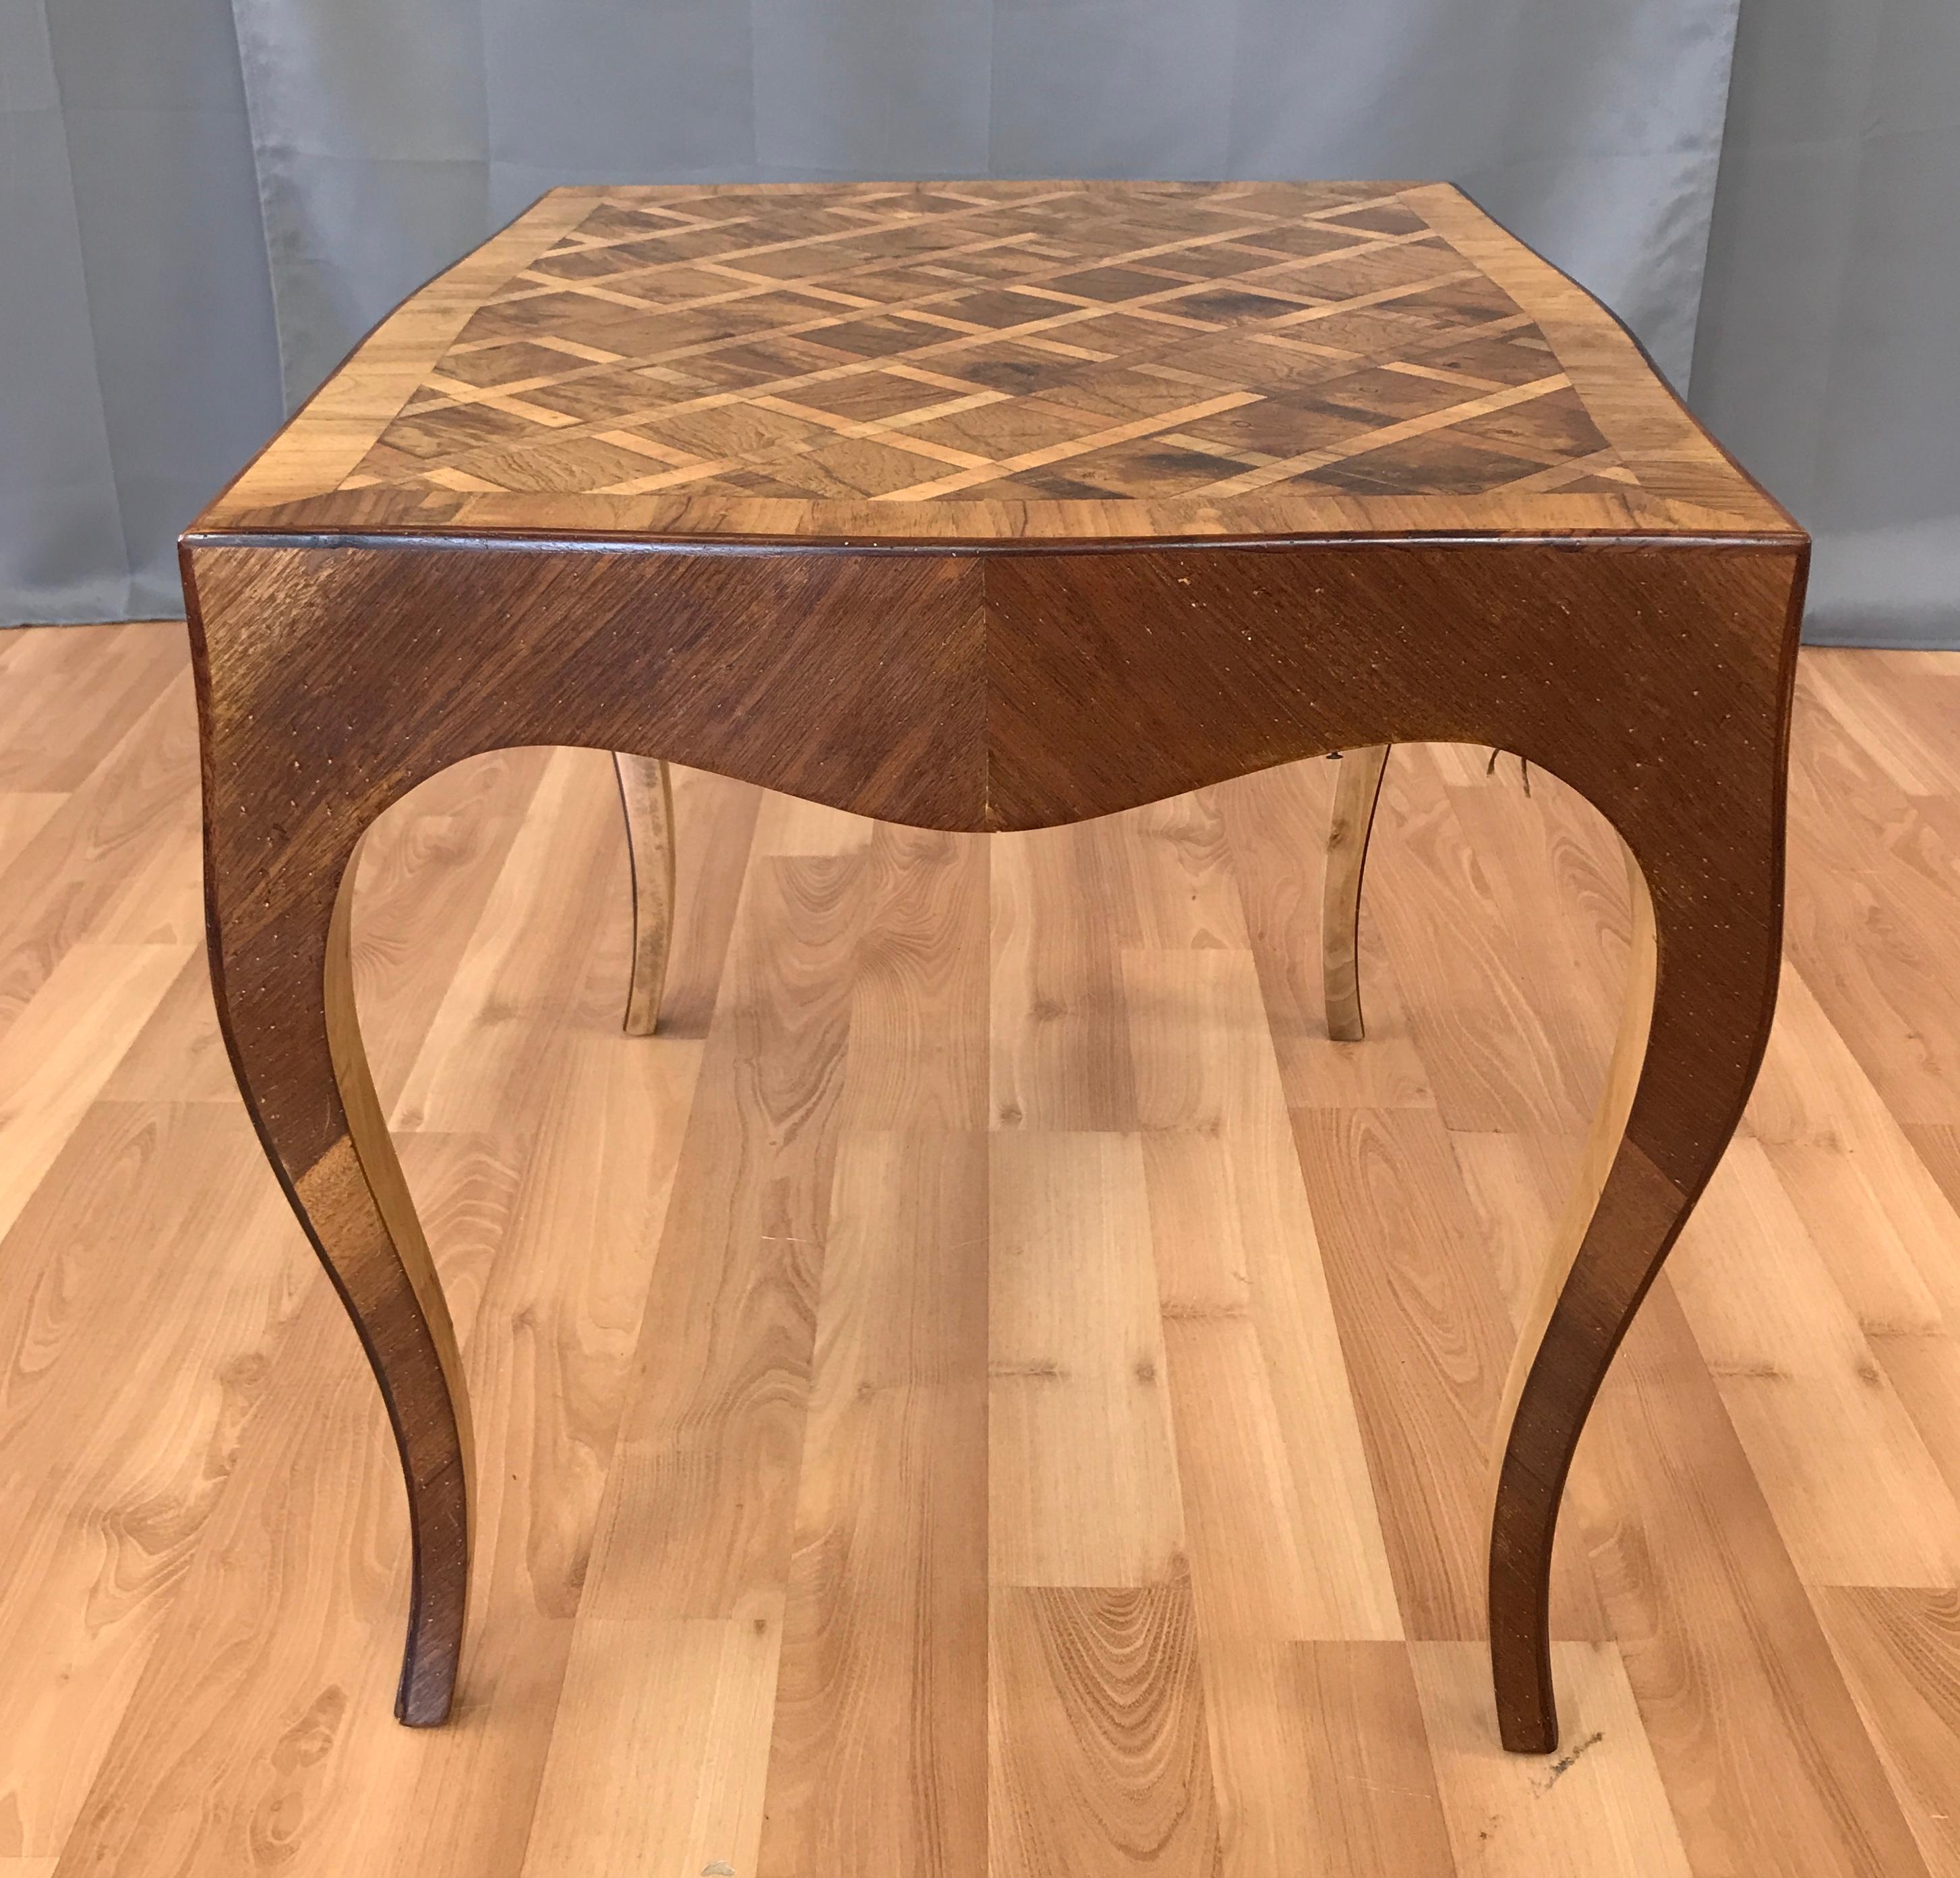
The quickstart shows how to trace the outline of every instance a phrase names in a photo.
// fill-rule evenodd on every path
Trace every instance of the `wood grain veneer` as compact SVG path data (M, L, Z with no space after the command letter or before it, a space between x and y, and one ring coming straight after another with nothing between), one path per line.
M201 520L208 528L390 528L912 540L1530 530L1678 533L1791 525L1699 430L1610 314L1445 183L977 183L559 189L392 314Z
M1442 185L968 185L557 192L386 323L185 539L203 735L210 943L227 1042L263 1141L359 1327L390 1405L409 1484L416 1584L399 1712L418 1724L447 1714L461 1633L469 1524L465 1418L443 1303L367 1080L342 959L349 867L364 829L411 788L463 757L516 744L582 744L696 767L883 820L947 831L1033 829L1109 814L1312 755L1430 740L1503 746L1566 780L1618 829L1652 901L1657 954L1651 1009L1599 1132L1596 1205L1581 1205L1557 1261L1543 1330L1521 1345L1491 1555L1493 1657L1505 1743L1543 1751L1556 1741L1545 1612L1554 1521L1570 1452L1618 1342L1733 1129L1765 1038L1776 985L1789 699L1807 542L1696 428L1609 315Z

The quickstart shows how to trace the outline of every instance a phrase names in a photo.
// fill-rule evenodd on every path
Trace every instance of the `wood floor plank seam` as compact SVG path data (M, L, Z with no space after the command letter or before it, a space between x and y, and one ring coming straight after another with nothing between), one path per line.
M1476 1522L1451 1453L1478 1447L1542 1236L1578 1152L1573 1101L1602 1071L1627 932L1608 833L1567 785L1447 746L1398 750L1362 915L1369 1041L1329 1043L1319 1005L1318 855L1337 766L1297 764L1102 823L995 839L886 829L698 772L677 772L676 1027L651 1039L618 1031L632 953L626 859L603 754L496 756L442 774L377 826L358 966L386 1099L407 1087L403 1159L454 1297L492 1453L479 1638L455 1727L411 1738L387 1718L404 1564L391 1463L365 1373L223 1081L208 1082L215 1017L186 941L115 939L195 879L173 831L198 781L167 714L101 708L177 682L179 628L93 630L87 655L0 637L0 679L30 651L68 768L0 773L0 829L30 826L29 891L0 896L0 957L33 961L37 986L0 1040L0 1091L27 1090L37 1146L0 1265L0 1639L16 1639L0 1713L0 1870L149 1878L253 1870L532 1878L899 1870L945 1878L1151 1869L1201 1878L1572 1873L1578 1878L1933 1878L1960 1870L1960 1121L1940 1049L1960 1002L1926 1004L1916 949L1960 912L1943 755L1959 744L1960 692L1882 654L1809 651L1795 733L1791 954L1777 1024L1745 1133L1622 1352L1574 1472L1554 1609L1569 1738L1549 1763L1496 1753L1475 1611ZM1529 1038L1478 1036L1475 985L1491 974L1530 991ZM1071 1432L986 1451L994 1394L1005 1415ZM431 1024L451 1027L460 1074L433 1080L415 1061ZM1449 955L1420 931L1437 894L1475 942Z

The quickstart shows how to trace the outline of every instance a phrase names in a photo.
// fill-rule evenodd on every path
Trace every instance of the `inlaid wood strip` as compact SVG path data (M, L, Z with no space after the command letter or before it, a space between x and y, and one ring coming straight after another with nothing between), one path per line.
M1434 530L1790 529L1787 520L1699 432L1608 314L1447 185L976 183L961 186L561 189L392 316L200 527L517 528L714 537L1076 538Z

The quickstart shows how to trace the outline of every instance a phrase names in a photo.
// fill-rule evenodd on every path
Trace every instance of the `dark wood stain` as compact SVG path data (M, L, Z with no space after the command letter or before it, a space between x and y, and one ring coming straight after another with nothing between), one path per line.
M368 1077L352 1009L347 950L352 861L362 834L386 807L441 768L499 746L575 743L685 763L871 816L941 830L1023 830L1093 818L1325 752L1429 740L1501 746L1561 775L1605 813L1635 857L1654 912L1655 999L1621 1138L1605 1142L1599 1196L1519 1379L1496 1501L1490 1579L1493 1664L1504 1744L1543 1752L1556 1743L1545 1603L1558 1506L1573 1447L1618 1341L1736 1125L1766 1040L1777 975L1789 708L1808 542L1697 436L1707 480L1753 519L1713 533L1676 520L1615 533L1575 524L1570 498L1507 496L1511 528L1422 533L1363 519L1253 540L1181 538L1139 512L1099 532L1109 504L1087 505L1071 539L1033 538L1026 511L970 505L991 536L864 545L856 534L663 540L646 531L558 535L552 497L501 532L376 534L334 521L304 533L235 533L223 506L183 544L203 740L208 913L214 982L231 1061L268 1153L364 1339L401 1446L415 1543L413 1604L398 1713L418 1725L447 1716L460 1647L469 1558L469 1429L453 1331Z

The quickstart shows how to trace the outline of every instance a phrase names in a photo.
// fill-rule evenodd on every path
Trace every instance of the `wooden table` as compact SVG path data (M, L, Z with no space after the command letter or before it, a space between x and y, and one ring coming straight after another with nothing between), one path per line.
M1457 740L1512 750L1581 791L1624 838L1635 900L1636 970L1592 1143L1513 1372L1491 1539L1491 1643L1503 1741L1518 1751L1554 1746L1546 1601L1554 1527L1570 1456L1618 1340L1734 1129L1765 1042L1777 976L1787 738L1806 539L1693 422L1610 315L1446 185L1012 183L558 189L389 318L184 538L203 735L210 947L219 1009L237 1077L272 1161L358 1328L389 1406L409 1486L414 1584L398 1714L427 1725L449 1713L466 1605L471 1438L451 1324L370 1079L352 1004L348 945L355 847L380 811L443 766L500 746L578 743L700 766L838 807L935 829L1026 830L1111 813L1272 765L1345 750L1328 903L1334 1028L1358 1035L1351 922L1381 756L1395 740ZM641 867L648 918L635 1027L651 1021L662 871ZM659 770L628 763L629 809L663 842Z

